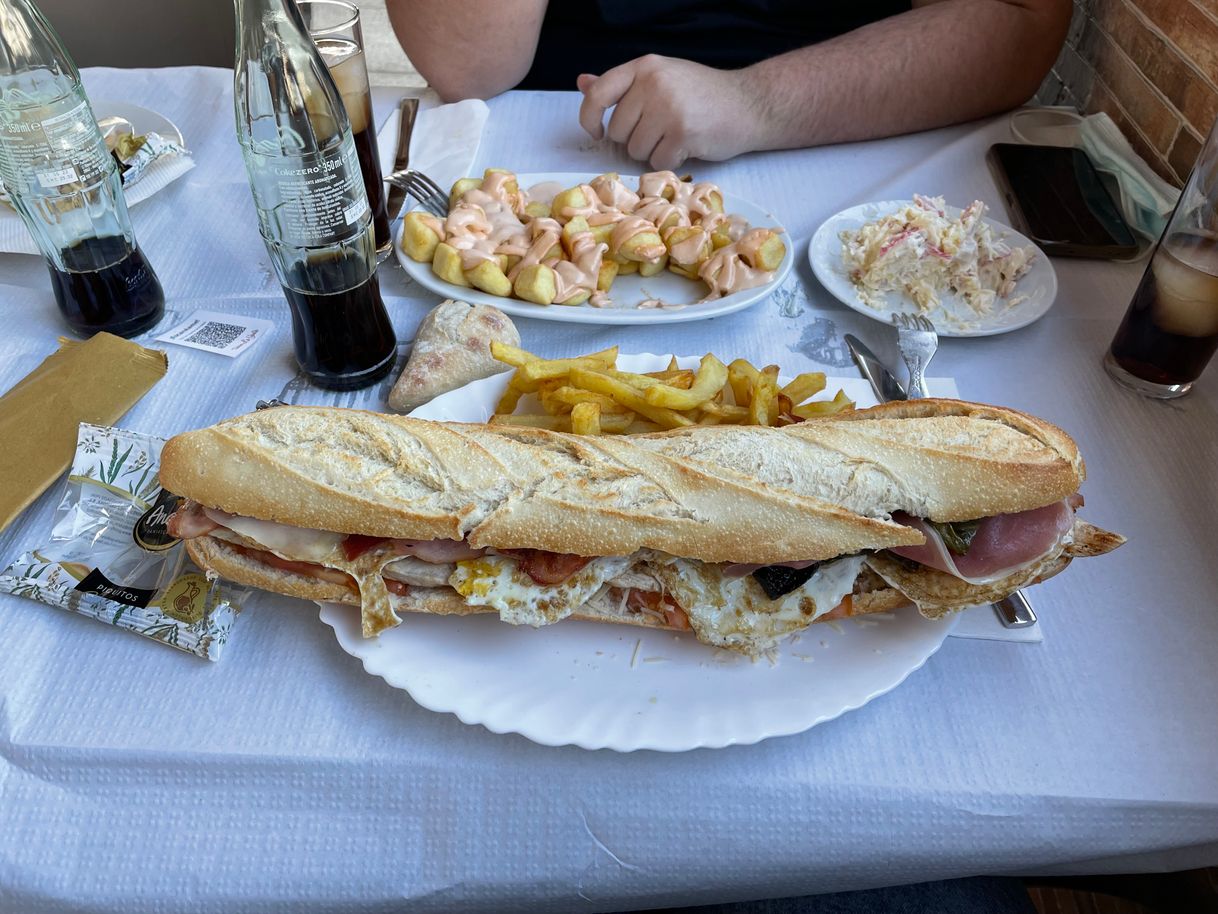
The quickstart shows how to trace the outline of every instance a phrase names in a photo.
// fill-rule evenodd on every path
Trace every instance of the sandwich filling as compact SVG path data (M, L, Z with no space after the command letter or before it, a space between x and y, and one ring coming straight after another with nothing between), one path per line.
M470 606L485 607L510 624L549 625L571 615L623 621L640 617L657 626L692 630L702 642L755 655L815 622L851 614L851 596L866 564L895 588L903 588L880 560L884 554L862 553L821 562L791 562L770 566L706 563L646 549L629 556L584 557L526 549L475 548L462 540L415 541L314 530L221 512L188 500L170 519L168 532L182 540L206 536L222 541L243 556L277 570L339 587L360 601L365 636L372 636L400 622L394 605L414 589L451 588ZM967 585L992 586L1060 555L1069 543L1077 497L1030 511L944 525L896 512L892 519L922 531L926 544L886 550L905 564L941 572Z

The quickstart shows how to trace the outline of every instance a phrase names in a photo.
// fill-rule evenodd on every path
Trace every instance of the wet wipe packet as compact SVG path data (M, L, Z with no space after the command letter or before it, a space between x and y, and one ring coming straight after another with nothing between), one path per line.
M181 542L167 534L166 523L181 499L162 489L157 478L164 439L116 428L80 423L76 449L48 545L19 556L0 575L0 590L88 616L213 661L219 659L248 590L208 577L191 561Z

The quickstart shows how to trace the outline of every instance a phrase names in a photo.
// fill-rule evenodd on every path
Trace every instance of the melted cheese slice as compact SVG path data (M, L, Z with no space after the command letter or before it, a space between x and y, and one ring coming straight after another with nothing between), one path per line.
M214 509L204 508L204 513L214 522L259 544L264 548L288 560L310 562L319 562L329 556L345 538L345 534L292 526L269 521L229 514Z
M628 569L635 561L630 557L607 557L597 558L563 582L555 585L539 585L520 569L516 560L502 556L484 556L476 559L459 562L449 582L470 605L491 607L499 612L501 620L513 624L524 624L536 627L560 621L589 600L605 583Z
M759 584L750 576L730 578L723 575L717 566L684 559L653 565L652 570L686 613L699 641L755 656L773 648L785 637L806 628L818 618L838 606L846 595L851 593L864 560L862 555L834 560L821 565L808 581L795 590L774 600L769 599Z

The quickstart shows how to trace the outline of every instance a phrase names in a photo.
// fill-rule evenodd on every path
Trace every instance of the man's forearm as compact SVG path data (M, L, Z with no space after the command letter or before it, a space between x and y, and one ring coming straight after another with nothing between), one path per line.
M387 0L386 7L397 38L411 61L445 101L474 97L487 98L513 87L526 75L532 63L546 7L546 0L462 0L455 2L440 0Z
M1015 107L1032 95L1055 58L1069 22L1069 2L1034 0L1024 5L998 0L946 0L873 24L827 42L766 60L742 71L742 77L760 109L763 133L754 148L788 148L864 139L910 132L967 120Z

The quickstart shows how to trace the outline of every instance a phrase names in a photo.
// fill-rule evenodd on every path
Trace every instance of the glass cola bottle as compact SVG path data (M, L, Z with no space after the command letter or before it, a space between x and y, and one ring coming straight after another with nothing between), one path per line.
M349 122L339 93L292 0L236 0L237 42L234 88L236 123L263 238L290 308L297 360L314 384L335 390L365 387L388 374L395 362L396 338L376 278L376 248L372 218Z
M0 0L0 178L12 204L26 225L48 265L55 299L67 323L78 333L87 336L102 330L130 338L157 324L164 312L164 294L158 278L137 244L128 214L117 164L106 147L75 66L49 23L30 0Z

